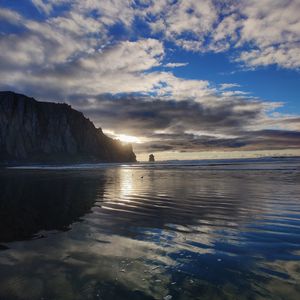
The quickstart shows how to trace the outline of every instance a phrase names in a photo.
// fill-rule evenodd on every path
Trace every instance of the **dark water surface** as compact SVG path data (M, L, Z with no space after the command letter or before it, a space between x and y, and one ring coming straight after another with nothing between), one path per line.
M128 299L280 299L300 299L300 159L285 159L285 160L221 162L217 163L199 162L160 164L110 165L50 168L8 169L0 171L0 299L52 300L101 299L107 300Z

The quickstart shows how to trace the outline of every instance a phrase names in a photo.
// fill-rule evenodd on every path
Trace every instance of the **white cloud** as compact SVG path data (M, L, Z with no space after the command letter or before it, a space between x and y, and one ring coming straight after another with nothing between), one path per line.
M248 95L249 93L250 92L238 91L240 90L237 90L233 91L228 91L222 92L222 96L229 97L235 96L239 96Z
M124 71L129 73L143 71L151 69L152 67L159 66L164 55L164 49L162 43L154 39L145 39L135 42L125 41L111 47L109 47L102 52L99 52L89 57L80 59L81 65L89 69L96 69L101 72L120 72Z
M97 15L99 15L97 19L106 25L113 25L116 23L120 22L128 26L132 24L134 17L136 13L132 6L135 2L132 0L121 0L123 1L115 0L100 0L102 1L94 0L86 0L84 1L80 0L71 1L74 10L84 15L87 15L92 12Z
M182 79L168 73L161 80L163 85L159 86L157 91L158 95L162 97L166 96L168 98L172 98L181 101L179 100L193 99L197 101L204 101L208 99L204 97L216 92L209 86L209 82L204 80L190 80Z
M200 2L196 2L192 0L183 0L173 3L170 1L147 1L149 6L142 13L146 19L148 15L154 17L154 21L149 24L153 32L163 32L166 37L181 46L187 49L193 49L194 51L197 42L197 50L201 50L204 36L210 31L218 15L216 9L211 0L205 0ZM181 36L185 34L191 35L192 39L186 39ZM194 47L191 46L194 42Z
M220 52L235 48L237 52L237 61L252 67L276 64L284 68L299 69L299 56L300 22L299 18L300 4L299 0L256 0L224 1L202 0L204 1L182 0L175 1L167 0L158 1L148 0L140 1L142 7L132 0L119 1L115 0L103 0L99 1L93 0L80 1L62 0L58 1L50 0L31 0L40 11L50 14L54 7L67 2L72 9L67 18L59 17L49 23L56 22L56 26L70 30L83 32L85 30L97 32L99 26L104 33L104 27L112 26L118 23L124 24L130 31L135 18L143 18L148 24L153 32L163 34L165 39L169 40L188 51L201 52ZM15 14L10 20L18 19ZM92 12L93 18L89 17Z
M37 7L37 9L44 13L48 14L52 11L52 7L53 8L51 3L47 2L47 0L31 0L33 4Z
M90 34L101 33L105 32L105 30L103 24L93 18L87 16L83 16L83 15L76 12L75 12L70 11L67 16L60 16L53 18L49 21L48 21L50 25L55 27L67 33L76 34L74 35L81 36Z
M58 95L72 93L96 94L103 93L151 93L158 94L162 97L173 97L179 100L183 98L200 97L208 93L208 82L201 80L185 80L177 78L170 72L155 72L150 69L162 65L165 54L163 43L155 39L141 39L137 41L110 42L107 32L103 24L91 18L84 18L78 13L71 11L67 15L49 18L44 22L22 19L22 24L27 31L18 35L14 34L8 34L0 39L0 57L4 63L0 72L3 76L2 85L13 85L25 89L29 87L40 91L44 88L49 93L55 91ZM187 65L184 63L169 63L167 67L177 67ZM101 35L95 38L94 33Z
M183 1L179 1L176 5L173 5L171 9L167 13L166 25L167 27L167 34L172 36L173 34L177 36L183 33L187 32L191 32L198 36L207 33L211 28L217 17L217 13L214 6L210 0L205 0L200 2L196 2L192 0L187 0Z
M237 87L240 87L240 85L235 83L222 83L224 84L220 84L220 89L223 90L229 89Z
M3 64L10 62L15 67L19 65L23 67L28 66L36 66L42 68L54 67L54 64L64 64L76 59L77 56L86 55L99 49L109 42L109 40L106 34L106 30L102 24L89 17L84 17L74 12L70 12L66 15L47 19L43 22L26 19L20 15L10 10L4 9L0 9L0 15L7 17L18 26L23 27L21 32L17 34L13 33L0 36L0 55L3 60Z
M265 66L273 64L276 64L282 67L292 69L300 69L300 50L299 45L295 44L290 44L288 45L284 44L277 46L272 46L264 48L257 50L243 51L240 55L236 60L236 61L245 63L247 66L252 67Z
M243 0L240 8L241 12L245 17L241 33L241 41L252 41L261 48L267 47L279 43L293 43L299 41L300 29L300 18L299 20L300 2L297 0L262 0Z
M8 9L2 8L0 6L0 20L3 21L14 24L18 24L22 19L22 16L16 12Z
M190 63L168 63L164 65L165 67L170 68L183 67L188 65Z
M34 63L38 65L43 64L45 60L44 44L35 36L31 35L27 36L23 39L21 39L15 35L10 35L4 38L0 36L0 56L3 64L7 64L9 68L25 67ZM4 71L9 72L9 70L3 70Z
M243 1L240 9L245 17L240 34L241 34L239 45L246 43L251 43L255 46L247 51L243 51L237 60L247 63L245 64L252 67L274 64L287 68L296 69L300 67L300 20L299 18L300 4L299 0L283 0L279 1L267 0L262 1L254 0L249 1Z
M163 33L165 37L186 50L197 52L205 52L209 51L216 52L226 51L233 48L237 50L237 61L242 62L251 67L262 66L273 64L286 68L297 69L300 65L299 46L300 36L300 21L299 17L300 5L299 0L244 0L237 2L230 1L218 2L208 0L199 2L188 0L181 0L171 4L169 1L156 2L148 1L149 7L142 14L146 17L150 15L152 19L149 24L153 31ZM244 50L245 45L248 50Z

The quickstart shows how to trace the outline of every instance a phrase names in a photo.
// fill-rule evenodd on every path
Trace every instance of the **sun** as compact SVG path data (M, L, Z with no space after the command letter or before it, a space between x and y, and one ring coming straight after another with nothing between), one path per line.
M119 139L121 142L128 143L140 143L140 141L138 137L122 134L116 136L118 140Z

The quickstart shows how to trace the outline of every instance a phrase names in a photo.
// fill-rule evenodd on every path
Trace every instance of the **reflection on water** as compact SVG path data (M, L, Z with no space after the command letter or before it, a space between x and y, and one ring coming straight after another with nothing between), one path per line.
M164 299L300 299L300 165L298 160L287 164L274 164L250 166L246 164L226 166L180 165L139 165L79 170L4 170L0 172L0 268L0 299Z
M62 173L32 172L8 172L0 172L0 185L1 189L0 200L0 242L7 242L30 238L36 233L42 230L67 230L70 225L90 210L99 195L103 196L103 185L104 177L79 176L79 174L69 172L66 174Z

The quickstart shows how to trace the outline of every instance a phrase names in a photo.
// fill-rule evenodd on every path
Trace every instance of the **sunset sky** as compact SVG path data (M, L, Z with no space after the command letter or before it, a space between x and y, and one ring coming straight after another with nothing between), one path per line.
M158 159L186 159L236 157L285 154L300 155L300 0L181 0L139 0L84 0L0 0L0 89L19 92L43 101L66 102L82 112L109 135L132 143L138 159L146 159L149 153L154 153Z

